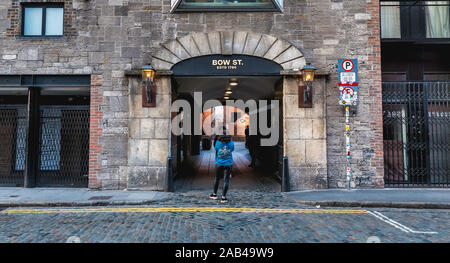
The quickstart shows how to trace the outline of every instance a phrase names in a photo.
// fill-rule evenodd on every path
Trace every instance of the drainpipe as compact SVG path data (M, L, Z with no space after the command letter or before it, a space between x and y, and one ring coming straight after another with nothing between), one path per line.
M170 84L169 87L169 103L168 108L169 106L168 127L168 150L167 165L166 170L167 172L165 178L164 187L164 191L167 192L173 192L173 166L171 153L172 147L172 127L171 123L172 119L172 113L171 109L172 103L172 88ZM171 80L168 80L168 83L171 83Z

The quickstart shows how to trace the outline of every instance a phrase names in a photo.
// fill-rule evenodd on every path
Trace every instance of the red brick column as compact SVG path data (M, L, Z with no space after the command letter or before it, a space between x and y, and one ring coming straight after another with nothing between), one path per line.
M98 173L101 169L101 160L99 159L102 152L102 147L99 143L99 139L102 134L102 130L100 126L100 122L103 117L103 113L100 109L99 106L103 99L102 95L99 90L103 83L103 79L101 75L91 75L90 105L90 130L89 153L89 188L101 188L101 182L97 178Z
M371 166L376 168L376 176L372 176L372 182L375 187L380 188L384 188L384 163L383 140L382 102L381 61L380 27L380 18L379 13L380 11L379 0L373 0L367 3L367 8L370 13L371 18L367 23L368 30L369 32L368 45L372 47L371 52L368 57L368 61L372 64L372 69L369 73L369 76L372 80L372 84L368 91L373 100L370 110L373 118L370 124L371 130L374 132L371 140L371 148L375 151L375 155L371 160Z

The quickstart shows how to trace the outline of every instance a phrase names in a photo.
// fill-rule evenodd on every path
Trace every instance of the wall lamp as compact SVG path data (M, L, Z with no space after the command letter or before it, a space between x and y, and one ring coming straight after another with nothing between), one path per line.
M142 85L142 101L143 107L156 107L156 84L154 83L155 71L153 67L149 64L148 64L141 67L142 77L142 81L144 85Z
M302 75L302 80L304 85L299 85L299 107L302 108L312 108L312 83L314 80L315 73L316 69L317 68L309 63L306 63L306 64L301 71Z

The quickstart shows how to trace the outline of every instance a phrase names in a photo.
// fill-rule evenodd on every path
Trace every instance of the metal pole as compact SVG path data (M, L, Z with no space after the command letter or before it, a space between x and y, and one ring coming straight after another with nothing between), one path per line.
M25 174L24 187L28 188L32 188L36 186L37 178L39 170L39 152L40 130L40 104L39 100L40 94L40 88L36 87L31 87L33 88L29 88L28 99L27 126L28 124L27 134L26 157Z
M350 154L350 125L349 127L350 121L350 113L349 106L345 106L345 123L346 123L345 127L346 147L347 170L346 168L347 175L347 187L350 191L351 187L351 181L352 177L351 173Z

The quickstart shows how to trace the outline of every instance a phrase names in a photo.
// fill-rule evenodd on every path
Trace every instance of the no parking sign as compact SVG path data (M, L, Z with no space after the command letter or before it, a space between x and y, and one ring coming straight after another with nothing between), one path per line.
M358 101L358 78L357 63L357 59L338 59L338 76L339 98L339 104L345 106L345 128L346 148L347 170L346 168L347 180L347 188L350 189L351 185L352 176L350 158L351 151L350 150L350 105L357 105Z
M358 99L358 76L357 63L357 59L338 59L338 75L339 97L339 105L357 105Z

